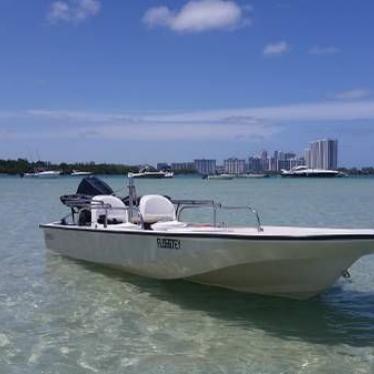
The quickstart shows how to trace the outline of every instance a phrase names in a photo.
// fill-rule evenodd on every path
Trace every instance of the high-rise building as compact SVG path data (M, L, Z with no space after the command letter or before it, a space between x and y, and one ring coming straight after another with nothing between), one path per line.
M296 154L292 152L286 152L285 155L285 159L287 160L294 159L296 158Z
M261 170L265 171L268 170L269 170L269 165L268 154L266 150L262 150L260 158L261 158Z
M338 161L338 143L336 139L335 140L329 139L327 139L322 141L323 153L323 159L322 166L323 164L323 169L331 170L335 170L337 169Z
M305 154L306 156L307 166L314 169L334 170L337 169L338 151L338 143L336 139L323 139L315 141L310 144L310 149L307 150Z
M231 158L229 159L224 160L224 169L225 173L232 174L242 174L244 173L246 168L245 161L244 159Z
M195 163L193 162L174 162L176 163L171 163L171 170L174 171L178 172L189 171L194 171L195 169Z
M278 169L278 153L280 153L276 150L277 151L274 151L273 157L270 158L269 167L270 170L273 171L277 171Z
M282 169L289 170L289 163L287 162L286 155L284 152L280 151L278 152L277 165L276 170L279 171L284 170Z
M318 140L313 142L312 142L310 146L311 152L311 167L314 169L323 169L323 145L322 140Z
M206 175L215 174L216 172L216 160L214 159L195 159L194 162L195 167L196 171L200 174Z
M304 150L305 165L309 168L311 168L311 150L308 148Z
M161 162L157 163L157 170L166 170L170 169L170 165L168 163L164 162Z
M258 172L262 171L261 166L261 159L258 157L249 157L248 162L248 171L251 172Z
M274 167L276 168L272 170L280 171L283 170L289 170L296 166L303 164L304 164L304 158L298 158L294 152L285 152L279 151L275 152L274 153L274 157L272 160L273 169Z

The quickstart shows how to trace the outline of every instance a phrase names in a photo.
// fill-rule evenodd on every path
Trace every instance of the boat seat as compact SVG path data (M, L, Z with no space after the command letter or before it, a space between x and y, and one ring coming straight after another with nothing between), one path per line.
M104 218L106 213L106 209L97 208L101 204L105 204L111 207L107 210L107 224L119 224L128 222L128 213L125 204L117 197L110 195L98 195L94 196L91 202L91 220L92 224L100 223L104 223ZM93 210L92 207L96 207Z
M176 221L176 214L174 206L170 200L165 197L161 195L145 195L140 199L139 206L139 210L143 220L144 224L153 224L160 221Z
M112 230L141 230L141 226L128 222L124 223L118 224L112 226L111 229Z
M172 220L174 221L165 221L157 222L151 225L152 230L159 231L166 231L170 229L178 229L187 227L188 225L187 223L178 221L176 220Z

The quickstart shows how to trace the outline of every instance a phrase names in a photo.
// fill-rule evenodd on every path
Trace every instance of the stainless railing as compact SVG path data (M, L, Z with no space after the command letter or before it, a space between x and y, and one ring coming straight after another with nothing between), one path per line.
M212 218L214 227L217 227L217 212L219 209L228 210L248 210L255 215L256 220L257 224L257 228L258 232L262 232L263 230L261 223L260 217L257 210L249 206L226 206L220 203L218 203L213 200L171 200L176 206L176 210L177 220L180 220L181 215L183 211L187 209L200 208L212 208L213 212L213 216Z
M187 209L200 208L204 208L208 207L213 209L213 225L217 227L217 209L215 201L211 200L172 200L172 202L176 207L176 215L178 222L180 219L180 217L183 211Z
M60 220L66 224L66 221L70 216L73 224L76 224L76 214L79 217L81 213L85 210L92 212L92 210L100 210L104 211L104 227L106 228L108 224L108 212L116 210L128 211L128 222L135 223L139 223L144 229L144 220L142 215L137 206L112 207L111 205L100 200L91 200L90 204L86 201L81 203L77 202L75 204L76 212L73 208L70 213ZM263 231L261 223L260 217L256 209L249 206L226 206L213 200L172 200L172 202L176 208L176 219L179 221L183 212L188 209L205 208L212 208L212 215L213 226L218 228L217 219L217 214L218 210L248 210L255 215L258 233ZM133 215L134 211L136 212L136 216Z
M234 210L248 210L255 215L255 216L257 223L257 228L258 232L262 232L263 230L261 223L261 221L257 210L249 206L226 206L219 204L219 209Z

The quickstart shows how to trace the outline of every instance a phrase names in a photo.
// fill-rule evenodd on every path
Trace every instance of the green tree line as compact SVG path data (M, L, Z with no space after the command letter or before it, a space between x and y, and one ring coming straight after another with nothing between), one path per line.
M139 167L123 164L101 163L90 162L88 163L53 163L46 161L29 162L27 159L8 160L0 159L0 174L12 174L12 175L45 170L56 170L60 171L64 174L69 174L74 170L91 172L95 174L105 174L109 175L120 174L126 174L129 172L137 172Z
M73 170L86 171L96 174L109 175L126 174L129 172L139 172L139 166L122 164L89 162L85 163L80 162L74 163L53 163L46 161L29 162L27 159L20 158L16 160L6 159L0 159L0 174L10 174L14 175L19 174L37 171L48 170L56 170L60 171L64 174L70 174ZM374 175L374 167L366 167L358 168L352 167L354 168L339 168L339 170L349 175ZM193 169L189 170L187 169L176 172L176 174L192 174L197 172Z

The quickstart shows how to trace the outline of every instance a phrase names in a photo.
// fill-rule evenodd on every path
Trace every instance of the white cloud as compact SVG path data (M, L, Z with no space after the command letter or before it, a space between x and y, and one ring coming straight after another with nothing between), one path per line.
M265 123L274 125L278 123L305 122L319 122L338 121L363 120L374 120L374 100L368 100L366 101L340 102L341 101L328 101L316 103L307 103L276 106L253 107L251 108L219 110L198 112L193 112L170 114L161 114L157 115L158 121L173 120L181 120L200 123L211 122L224 122L229 126L235 118L242 122L246 120L251 122L248 125L255 126L261 125ZM153 118L145 116L144 118Z
M372 95L372 93L370 90L359 88L355 89L340 92L334 95L333 94L333 98L341 100L354 100L366 98Z
M149 27L160 26L169 26L170 23L173 16L171 11L170 11L168 7L164 6L161 6L157 7L151 8L145 12L143 19L143 22L149 26Z
M338 122L343 124L348 121L367 120L374 120L374 99L364 101L328 101L317 103L309 103L236 109L227 109L206 111L143 113L118 113L41 110L34 110L11 112L0 112L0 138L20 138L24 139L49 138L78 138L82 136L88 137L113 139L154 140L200 140L205 141L241 139L246 142L253 138L268 138L281 131L285 125L303 126L333 122Z
M340 52L340 49L336 47L332 46L323 47L319 46L313 46L308 52L309 54L314 55L332 55L336 54Z
M289 49L290 48L287 42L283 41L278 41L280 42L271 43L265 46L263 53L266 56L276 56L281 55L287 52Z
M143 18L143 22L150 27L162 26L178 32L200 32L209 30L226 29L232 29L250 23L247 13L252 9L248 6L239 6L235 1L223 0L192 0L187 3L178 11L171 10L166 6L153 7L146 11Z
M67 21L70 19L70 8L68 4L62 1L55 1L55 2L51 4L47 17L50 22Z
M53 23L66 22L78 23L83 21L98 14L101 8L101 4L99 0L58 0L60 1L55 1L51 4L47 14L47 18L49 22Z

